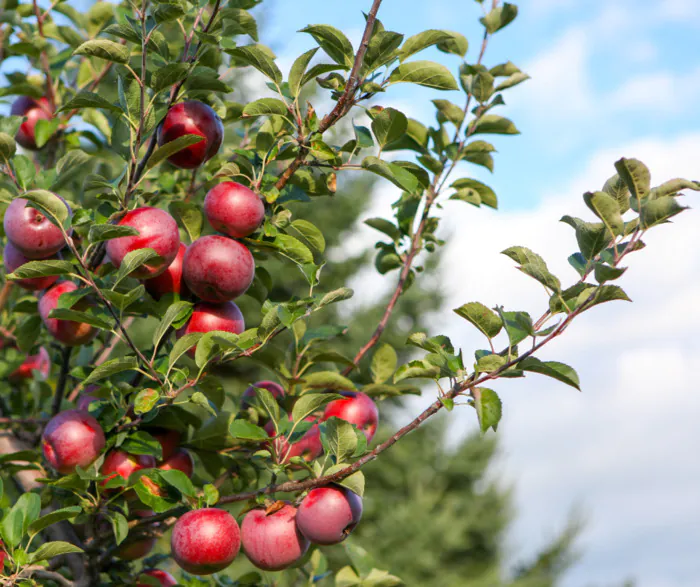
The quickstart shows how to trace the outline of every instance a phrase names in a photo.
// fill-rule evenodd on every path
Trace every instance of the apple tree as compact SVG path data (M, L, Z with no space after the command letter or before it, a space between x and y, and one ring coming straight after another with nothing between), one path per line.
M576 249L568 258L579 279L565 284L537 253L517 244L503 251L526 276L542 284L542 315L468 299L454 312L484 335L482 349L460 349L440 333L413 332L399 349L381 338L406 290L419 286L423 267L441 246L438 209L445 199L497 208L497 196L489 186L470 176L471 164L493 169L493 136L519 134L515 123L502 115L509 89L529 79L513 62L490 63L487 46L518 16L515 4L476 0L484 35L472 47L462 33L431 29L409 37L385 28L379 17L381 0L374 0L364 16L364 32L357 46L332 25L311 24L300 31L316 44L283 73L273 52L260 42L255 18L262 0L94 2L84 15L68 3L6 0L0 18L0 56L25 59L25 71L6 72L0 95L8 98L9 114L0 120L0 196L4 212L4 278L0 296L3 388L0 392L0 492L4 489L0 527L0 584L5 585L399 585L401 579L371 565L359 549L334 573L322 548L343 542L361 520L365 485L362 469L436 413L471 406L482 432L498 426L503 406L494 388L502 377L549 376L577 389L581 382L572 366L538 358L538 350L565 332L576 317L602 303L629 298L618 284L630 255L644 248L644 234L682 211L681 190L700 190L698 183L676 178L652 188L649 170L640 160L623 158L611 165L611 179L583 195L589 218L563 217L575 232ZM325 228L304 218L304 208L335 206L349 174L372 174L401 190L390 217L364 220L382 235L376 244L376 270L392 282L394 291L368 339L349 356L338 349L345 327L328 319L330 307L354 295L348 287L328 288ZM378 402L422 389L436 397L414 420L379 443L373 441L379 419ZM428 126L391 107L393 86L407 82L435 90L435 122ZM218 372L263 363L272 379L251 382L242 394L227 388ZM302 295L281 296L279 262L296 267L307 284ZM243 104L234 100L241 70L261 78L260 95ZM420 53L431 47L442 52L444 64L424 59ZM150 554L160 537L169 534L168 554Z

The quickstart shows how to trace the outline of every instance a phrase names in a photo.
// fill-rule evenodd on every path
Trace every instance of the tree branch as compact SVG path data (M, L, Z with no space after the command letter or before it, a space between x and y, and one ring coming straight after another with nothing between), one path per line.
M64 395L67 382L68 375L70 368L70 361L73 348L71 347L63 347L62 352L61 368L60 370L52 405L52 415L55 416L60 410Z

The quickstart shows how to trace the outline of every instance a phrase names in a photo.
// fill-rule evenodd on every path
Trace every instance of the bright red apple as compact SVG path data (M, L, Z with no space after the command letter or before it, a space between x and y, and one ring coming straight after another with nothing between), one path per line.
M190 452L182 448L178 448L168 459L164 459L162 463L157 467L162 470L178 470L183 472L188 477L192 476L194 469L194 462Z
M193 309L192 315L184 327L178 330L177 334L178 338L190 333L199 332L205 333L213 331L224 331L239 334L245 330L244 318L240 310L236 304L232 302L220 304L216 304L204 302L196 303Z
M176 257L163 273L155 277L148 279L143 282L146 289L153 298L157 300L168 294L178 294L181 298L189 294L187 288L182 278L182 273L183 261L187 246L181 243Z
M361 497L346 488L335 486L329 486L312 489L299 505L296 518L298 529L310 542L321 545L330 545L342 542L352 531L359 522L362 516L363 506Z
M204 202L204 211L212 227L216 230L234 238L241 238L252 234L261 224L265 215L265 208L261 198L250 189L238 183L229 181L218 184L207 193Z
M170 163L177 167L185 169L194 169L213 157L218 151L223 140L224 129L221 119L211 107L199 101L187 101L176 104L170 108L157 132L157 140L159 147L184 135L191 134L202 136L204 140L183 149L172 155L168 159Z
M177 580L168 572L158 569L148 569L140 573L140 576L144 575L156 579L160 583L161 587L173 587L177 584ZM135 587L151 587L149 584L138 582Z
M202 300L210 302L223 302L235 299L244 293L251 286L255 273L255 264L252 254L243 244L229 238L217 235L201 237L191 244L184 257L183 266L183 273L184 279L189 289Z
M90 342L97 334L97 329L86 323L49 318L50 312L56 308L61 295L78 289L74 283L67 281L58 283L42 294L38 305L39 313L48 331L55 339L68 346L79 346ZM72 308L78 310L85 310L89 304L86 298L82 298Z
M44 456L51 466L60 473L67 474L74 472L77 466L84 468L88 466L97 459L105 445L105 437L102 429L97 420L82 410L67 410L56 415L49 421L44 430L42 438L42 448Z
M65 240L60 229L38 210L27 205L28 201L22 198L14 198L7 209L3 221L4 228L7 238L17 250L29 259L43 259L54 255L65 246ZM62 197L56 195L65 205L69 214L72 214L70 207ZM68 230L68 234L72 234L72 228Z
M223 510L214 508L206 508L185 513L176 523L171 534L171 548L173 557L179 566L188 572L197 575L207 575L221 571L231 564L239 552L241 543L239 526L234 517L229 513Z
M315 423L299 440L291 444L291 449L287 439L282 436L273 441L275 451L281 463L286 463L293 457L302 457L305 461L309 462L319 457L323 452L319 425ZM274 437L275 431L273 422L269 421L264 428L270 437ZM310 416L304 419L307 421L316 422L315 418ZM289 418L291 421L291 414Z
M156 461L154 457L150 455L132 455L118 449L114 449L108 453L101 468L101 474L108 477L102 483L103 486L110 480L118 476L127 481L132 474L139 470L156 467Z
M176 222L170 214L162 209L150 207L143 207L127 212L117 225L133 227L140 232L137 236L127 236L108 240L106 249L107 254L114 265L118 268L127 254L138 249L151 248L158 254L160 258L152 260L143 265L133 272L132 276L141 279L152 278L164 273L177 256L180 246L179 230Z
M268 514L265 509L255 509L248 512L243 521L241 528L241 538L244 551L251 563L260 569L267 571L279 571L292 565L303 557L309 546L309 541L299 532L296 522L297 510L291 504L286 504L279 509Z
M377 407L374 401L367 395L361 392L352 392L349 391L340 393L346 398L332 401L325 408L323 419L325 420L331 417L336 417L355 425L364 433L368 443L372 440L376 431L379 419L379 415Z
M31 260L20 252L12 243L8 241L4 249L3 258L5 271L8 275L17 269ZM44 277L28 278L15 280L12 282L23 288L32 291L37 291L46 289L52 285L58 280L58 276L46 276Z
M241 409L244 410L249 408L253 405L253 401L257 396L254 388L262 388L268 390L278 402L285 394L285 392L281 385L272 381L265 380L256 382L251 386L246 389L242 395L241 402Z
M27 119L23 121L15 137L16 142L26 149L31 150L37 150L35 131L36 124L40 120L50 120L53 116L49 102L45 96L37 99L27 96L20 96L13 104L11 108L10 114L14 116L23 116Z
M29 355L19 367L10 375L10 379L32 379L34 371L38 371L43 379L48 378L51 364L50 358L48 352L45 347L41 347L36 355Z

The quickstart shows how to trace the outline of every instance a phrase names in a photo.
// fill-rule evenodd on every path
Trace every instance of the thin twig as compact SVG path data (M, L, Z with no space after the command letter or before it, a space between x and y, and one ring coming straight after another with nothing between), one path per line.
M61 366L52 405L52 415L55 416L60 410L64 395L70 368L70 361L73 347L64 347L62 350Z

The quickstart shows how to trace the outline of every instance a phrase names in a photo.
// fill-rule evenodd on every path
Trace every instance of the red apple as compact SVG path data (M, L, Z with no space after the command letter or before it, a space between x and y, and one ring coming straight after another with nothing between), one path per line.
M368 444L372 440L377 428L379 417L378 409L374 401L368 396L361 392L348 392L340 392L345 398L332 401L326 407L324 413L323 420L333 417L339 418L357 426L365 434Z
M157 537L153 536L142 536L144 537L132 538L127 537L127 539L121 544L116 552L116 556L122 560L131 561L137 560L146 556L151 552L157 542Z
M139 470L156 467L156 461L154 457L150 455L131 455L119 449L114 449L108 453L101 468L101 474L108 476L102 483L103 486L110 480L118 476L127 481L132 474Z
M200 332L205 333L213 331L224 331L239 334L245 330L244 318L240 310L236 304L232 302L220 304L215 304L204 302L200 302L195 305L191 316L185 326L178 330L177 334L178 338L191 333Z
M20 96L13 104L11 108L10 114L14 116L23 116L27 118L21 125L15 137L16 142L26 149L31 150L37 150L35 134L35 129L36 125L39 120L50 120L53 116L48 100L44 97L37 99L27 96Z
M208 508L188 512L181 517L174 526L171 537L171 548L173 557L179 566L189 573L197 575L207 575L221 571L231 564L239 552L241 543L239 526L234 517L229 513L220 509Z
M302 457L305 461L309 462L319 457L323 452L320 431L318 424L314 424L299 440L291 444L291 450L288 440L282 436L274 440L274 449L281 463L286 463L293 457ZM269 421L264 428L270 437L274 437L275 431L273 422ZM307 421L316 422L315 418L310 416L304 419ZM289 419L293 419L290 414Z
M42 438L42 448L44 456L53 468L63 474L71 474L77 466L84 468L88 466L97 459L105 445L105 437L102 429L96 419L81 410L67 410L56 415L49 421L44 430Z
M124 258L128 253L140 249L149 248L154 250L161 258L152 260L141 266L130 275L140 279L153 278L165 272L170 264L174 261L179 251L180 245L179 229L175 220L169 213L158 208L148 207L143 207L127 212L117 225L133 227L140 232L137 236L129 236L112 239L107 242L106 252L115 267L119 268Z
M180 443L181 439L181 433L176 430L161 428L149 430L147 431L161 444L162 450L162 460L167 460L174 454Z
M194 169L213 157L218 151L222 143L224 131L221 119L211 107L199 101L186 101L175 105L170 108L158 130L157 139L159 147L184 135L191 134L202 136L204 140L183 149L172 155L168 159L170 163L177 167L187 169Z
M261 224L265 215L265 207L260 197L247 187L235 182L228 181L219 184L212 188L207 194L204 201L204 211L212 227L216 230L235 238L245 237L253 233Z
M361 497L346 488L335 486L329 486L312 489L304 499L299 506L296 518L298 529L310 542L321 545L330 545L342 542L352 531L361 519L363 508Z
M29 259L43 259L54 255L65 246L65 240L60 229L55 225L37 209L28 206L28 200L21 198L14 198L7 209L3 221L4 228L7 238L17 250ZM56 196L63 202L68 210L69 215L72 214L70 207L62 197ZM68 229L68 234L72 234L72 229Z
M258 381L246 389L242 395L241 402L241 409L244 410L249 408L253 405L253 401L257 396L254 388L262 388L270 391L274 398L279 401L285 394L285 392L281 385L272 381L265 380L263 381Z
M97 329L86 323L49 318L50 312L56 308L61 295L78 289L74 282L64 281L55 285L42 294L38 304L39 313L48 331L55 339L68 346L79 346L90 342L97 334ZM77 310L85 310L89 303L85 297L77 302L73 308Z
M168 572L158 569L148 569L140 573L140 576L144 575L156 579L160 583L161 587L173 587L177 584L177 580ZM135 587L150 587L150 584L138 582Z
M192 476L194 469L194 462L190 452L185 449L178 448L173 455L163 461L158 467L162 470L178 470L183 472L188 477Z
M6 553L4 549L4 544L2 540L0 538L0 574L1 574L4 567L5 557L6 557Z
M154 299L158 300L162 297L168 294L177 294L181 297L185 296L189 293L185 284L182 278L182 273L183 261L187 246L181 243L176 257L163 273L153 278L144 281L145 288Z
M8 274L13 272L17 269L31 260L20 252L9 240L5 246L3 256L5 272ZM58 276L46 276L44 277L28 278L16 280L12 282L23 288L32 291L36 291L46 289L52 285L58 280ZM56 257L52 257L54 260Z
M213 302L223 302L235 299L246 291L252 283L255 273L255 263L252 255L246 247L237 241L218 235L211 235L198 238L188 249L183 260L183 274L185 282L190 290L204 301Z
M309 546L309 542L297 529L296 519L297 510L291 504L285 504L282 508L269 514L263 509L255 509L248 512L243 521L241 528L242 545L246 555L253 565L260 569L267 571L279 571L292 565L303 557Z
M45 347L40 347L39 352L35 355L29 355L19 367L10 375L10 379L31 379L35 370L39 372L44 380L49 377L51 362L48 352Z

